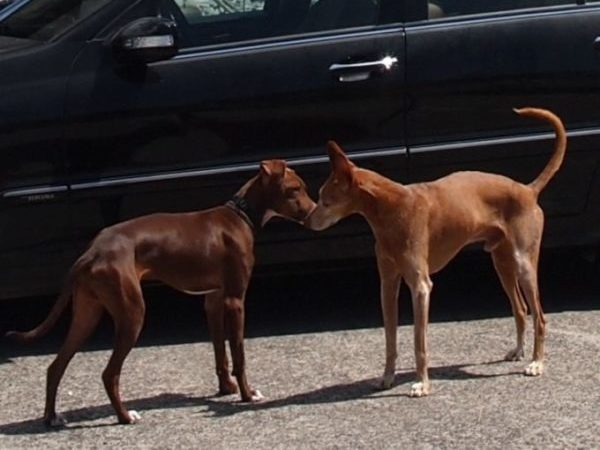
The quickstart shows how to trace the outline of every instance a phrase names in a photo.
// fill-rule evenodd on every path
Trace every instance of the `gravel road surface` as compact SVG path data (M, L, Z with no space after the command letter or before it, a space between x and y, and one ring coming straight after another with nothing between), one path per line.
M395 386L386 392L373 389L383 366L383 329L374 328L249 338L246 342L249 379L267 398L254 405L240 403L237 396L216 397L212 347L207 342L135 347L126 362L122 378L122 392L127 405L141 414L142 422L131 426L118 426L99 377L109 356L109 350L87 351L76 355L66 373L59 392L58 408L70 422L64 430L47 432L41 424L46 368L55 355L0 356L0 449L130 448L261 449L294 448L423 448L541 448L600 448L598 429L600 422L600 310L548 313L547 366L544 376L532 379L521 374L527 363L499 361L514 343L514 325L511 317L430 324L429 332L431 353L430 373L435 393L424 399L407 398L414 375L411 326L403 325L399 328L399 360ZM531 321L527 333L527 355L531 354Z

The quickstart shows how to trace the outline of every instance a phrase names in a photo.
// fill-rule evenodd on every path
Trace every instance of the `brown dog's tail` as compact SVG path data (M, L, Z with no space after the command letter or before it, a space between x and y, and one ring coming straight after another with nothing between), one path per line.
M56 323L67 305L72 300L72 288L71 277L69 276L57 300L46 319L39 325L35 328L27 332L9 331L4 335L8 338L21 343L29 343L43 336L49 332Z
M537 195L541 192L559 169L563 161L567 145L567 140L565 128L560 118L548 110L528 107L514 110L516 113L522 116L535 118L549 122L553 127L556 135L553 155L547 165L536 179L532 182L529 185Z

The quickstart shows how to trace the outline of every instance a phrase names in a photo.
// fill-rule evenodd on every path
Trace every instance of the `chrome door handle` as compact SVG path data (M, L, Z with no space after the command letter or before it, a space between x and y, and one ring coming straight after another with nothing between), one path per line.
M396 57L387 56L377 61L373 61L354 63L338 63L332 64L328 69L333 72L341 70L364 69L371 70L375 69L386 70L391 70L393 66L398 63L398 58Z

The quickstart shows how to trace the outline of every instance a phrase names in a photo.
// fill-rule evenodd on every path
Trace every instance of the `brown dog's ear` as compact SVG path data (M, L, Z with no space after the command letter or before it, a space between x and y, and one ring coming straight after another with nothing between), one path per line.
M268 183L270 179L278 181L282 179L285 173L286 167L287 167L285 161L281 160L267 160L261 162L260 167L260 174L263 182Z
M346 182L350 185L353 178L352 169L354 165L348 158L336 142L332 141L328 141L328 152L332 171L340 182Z

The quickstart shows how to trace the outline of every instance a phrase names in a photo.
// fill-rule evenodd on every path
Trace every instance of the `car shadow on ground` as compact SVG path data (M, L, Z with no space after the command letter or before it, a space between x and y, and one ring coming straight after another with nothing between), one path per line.
M157 409L190 408L206 408L203 413L217 418L230 416L251 410L258 411L301 405L336 403L366 399L375 400L379 398L408 396L408 392L386 393L378 388L378 378L369 378L353 382L337 384L273 400L268 400L255 403L244 403L237 400L237 395L232 395L225 398L214 396L195 397L182 394L170 393L125 402L127 409L142 412ZM79 424L79 422L87 422L106 418L116 415L110 403L67 411L61 413L68 423L65 427L53 429L46 428L40 418L0 425L0 435L28 435L88 428L99 428L118 424L117 422L93 424ZM495 365L504 361L492 361L481 363L433 367L429 369L430 378L434 380L465 380L520 375L522 371L506 370L499 370L487 374L474 373L468 370L479 366ZM416 375L412 370L395 374L394 387L414 381ZM229 397L236 400L228 402Z

